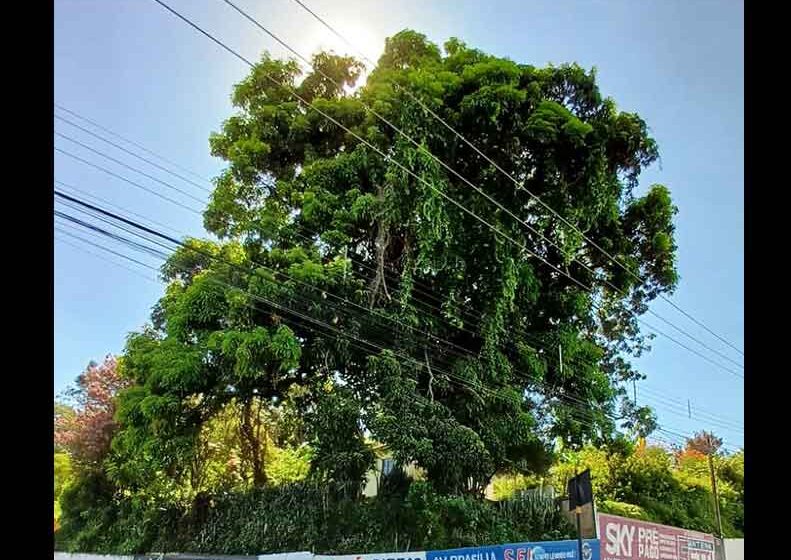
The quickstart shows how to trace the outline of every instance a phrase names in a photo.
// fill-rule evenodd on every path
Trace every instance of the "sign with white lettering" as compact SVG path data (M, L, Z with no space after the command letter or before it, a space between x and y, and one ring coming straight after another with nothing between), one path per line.
M501 560L499 546L493 546L491 547L481 547L441 550L437 551L428 551L426 554L426 560Z
M606 514L598 514L598 525L600 533L601 553L601 560L715 560L714 551L714 539L712 535Z
M426 551L426 560L599 560L599 545L598 540L587 540L583 541L582 558L580 559L578 542L574 540L564 541L532 542L517 543L485 547L430 551Z
M579 543L575 540L568 540L564 541L555 541L528 543L501 545L502 560L580 560L579 551ZM585 539L582 545L582 555L581 560L599 560L599 545L597 540L591 540Z

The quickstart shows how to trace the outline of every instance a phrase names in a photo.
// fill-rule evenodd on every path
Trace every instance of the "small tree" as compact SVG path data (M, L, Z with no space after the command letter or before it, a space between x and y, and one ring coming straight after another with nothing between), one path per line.
M696 451L706 456L715 455L721 447L723 442L722 439L709 432L701 431L702 432L696 433L694 437L687 440L686 448L689 450Z
M67 390L64 395L71 403L56 402L54 413L54 437L56 449L61 449L68 452L75 464L83 466L97 466L108 453L112 436L116 428L114 419L115 407L115 396L119 390L127 386L129 382L120 375L116 358L109 354L101 364L91 362L83 373L77 377L74 387Z

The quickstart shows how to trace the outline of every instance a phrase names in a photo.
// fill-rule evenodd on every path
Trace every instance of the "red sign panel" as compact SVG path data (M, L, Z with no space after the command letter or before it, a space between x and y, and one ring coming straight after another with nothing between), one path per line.
M601 560L715 560L713 535L606 514L598 514L598 525L601 549Z

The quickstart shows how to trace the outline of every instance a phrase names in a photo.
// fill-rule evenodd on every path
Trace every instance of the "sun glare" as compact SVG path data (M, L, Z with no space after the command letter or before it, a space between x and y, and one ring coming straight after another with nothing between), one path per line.
M347 39L348 44L325 28L320 28L317 33L306 38L307 52L314 53L321 51L331 51L339 54L352 56L361 61L367 67L355 88L348 88L347 91L353 91L364 84L366 77L372 66L369 61L377 62L384 48L384 36L379 37L367 26L363 22L346 19L337 29L341 35Z

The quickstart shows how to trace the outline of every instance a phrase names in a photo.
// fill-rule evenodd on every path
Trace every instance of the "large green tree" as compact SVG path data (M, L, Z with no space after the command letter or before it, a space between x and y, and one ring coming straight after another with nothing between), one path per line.
M497 471L533 472L545 468L556 436L570 445L611 439L619 415L638 433L651 425L651 416L628 401L622 386L639 375L627 358L647 349L636 318L656 296L676 285L673 207L667 188L656 184L638 197L638 175L659 156L656 145L639 115L618 111L614 102L600 94L594 74L574 65L540 68L485 54L451 38L441 49L415 31L404 31L387 40L384 54L363 85L349 94L363 70L354 59L323 52L313 58L314 71L303 75L297 63L264 56L232 93L236 111L210 139L212 154L226 161L205 214L205 227L221 241L189 240L162 269L169 284L150 329L129 339L125 369L138 383L121 397L118 417L124 428L116 443L119 472L133 463L169 473L194 454L201 425L231 401L239 405L242 430L254 434L245 415L257 403L276 410L291 393L294 411L312 424L324 476L335 478L332 441L355 479L360 476L365 433L389 445L400 461L415 461L442 492L480 490ZM516 179L516 185L427 112L427 106ZM505 212L470 186L471 182L509 210ZM551 207L594 242L596 247L547 208ZM267 473L260 471L254 483L265 484ZM429 154L453 167L452 174Z

